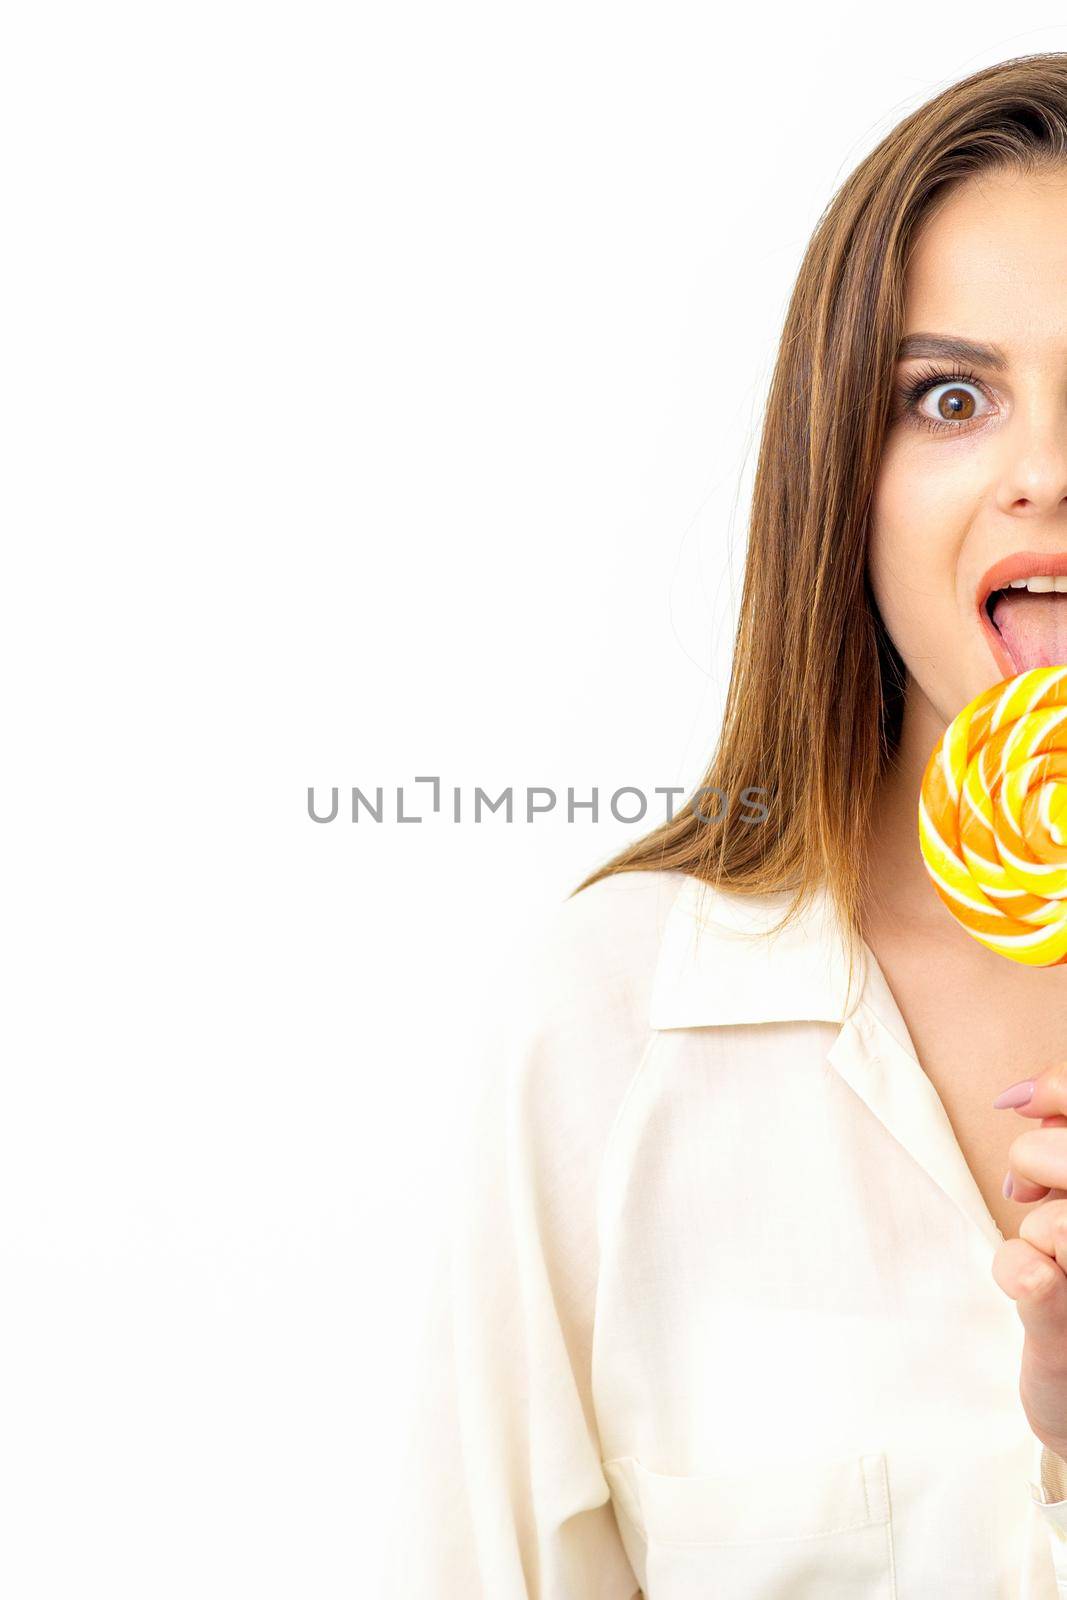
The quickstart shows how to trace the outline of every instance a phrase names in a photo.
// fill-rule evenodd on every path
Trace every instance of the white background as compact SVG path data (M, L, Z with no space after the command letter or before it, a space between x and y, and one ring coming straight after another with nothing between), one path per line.
M0 44L3 473L4 1025L0 1111L0 1590L7 1600L375 1596L379 1526L395 1482L422 1295L480 1040L540 921L589 871L664 815L628 827L606 811L615 788L696 784L715 745L728 671L760 414L787 297L816 218L848 171L899 118L953 80L997 59L1067 46L1052 5L739 7L566 5L44 4L10 8ZM450 822L451 789L477 786L600 791L601 816ZM351 786L384 790L389 821L345 820ZM337 823L310 822L307 787L342 789ZM445 814L430 814L420 774L441 776ZM395 821L396 786L426 822Z

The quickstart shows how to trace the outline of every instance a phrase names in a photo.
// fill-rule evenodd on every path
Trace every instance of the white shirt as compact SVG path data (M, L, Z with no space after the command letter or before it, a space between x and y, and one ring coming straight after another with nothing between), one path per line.
M1029 1429L1017 1392L1024 1330L1014 1304L992 1280L992 1257L1002 1240L871 950L848 996L845 948L826 890L796 925L770 940L746 935L777 920L788 897L727 894L675 870L608 877L561 904L519 982L506 1027L484 1052L486 1080L470 1130L424 1333L426 1355L412 1402L409 1464L397 1489L387 1593L405 1600L733 1600L1048 1599L1067 1594L1067 1479Z

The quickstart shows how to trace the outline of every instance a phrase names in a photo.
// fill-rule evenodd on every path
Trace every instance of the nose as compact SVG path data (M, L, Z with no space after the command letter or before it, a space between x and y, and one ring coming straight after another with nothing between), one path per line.
M1018 516L1049 516L1062 510L1067 501L1067 404L1061 399L1056 402L1046 395L1033 398L1032 404L1019 410L1002 436L1005 452L997 490L997 503L1000 511Z

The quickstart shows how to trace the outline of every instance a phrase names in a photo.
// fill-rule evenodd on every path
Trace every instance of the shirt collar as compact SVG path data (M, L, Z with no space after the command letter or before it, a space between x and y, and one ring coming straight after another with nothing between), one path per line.
M789 928L771 933L793 898L787 893L749 895L723 890L687 874L667 913L650 1000L649 1024L653 1029L799 1020L844 1022L856 1008L867 979L866 947L861 942L854 967L851 998L848 991L848 954L846 941L828 889L820 884Z
M979 1230L990 1254L1004 1241L967 1163L943 1103L920 1064L902 1016L875 955L865 941L860 941L849 1002L846 941L828 890L820 886L787 930L769 934L790 903L788 894L745 895L716 888L686 874L667 912L650 1001L649 1024L654 1030L746 1023L812 1020L838 1023L838 1033L825 1059Z

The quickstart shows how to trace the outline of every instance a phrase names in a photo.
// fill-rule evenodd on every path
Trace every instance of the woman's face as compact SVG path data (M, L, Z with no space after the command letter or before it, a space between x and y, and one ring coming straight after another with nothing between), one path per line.
M988 173L957 188L923 226L906 270L904 335L913 342L895 372L898 396L877 479L868 555L871 584L883 620L909 672L908 717L924 726L923 738L933 738L978 692L1028 666L1067 662L1067 596L1010 588L996 607L997 628L982 618L984 592L1031 574L1060 579L1067 592L1067 176L1066 172L1030 178ZM938 352L928 342L935 339L980 347ZM909 401L899 396L918 385Z

